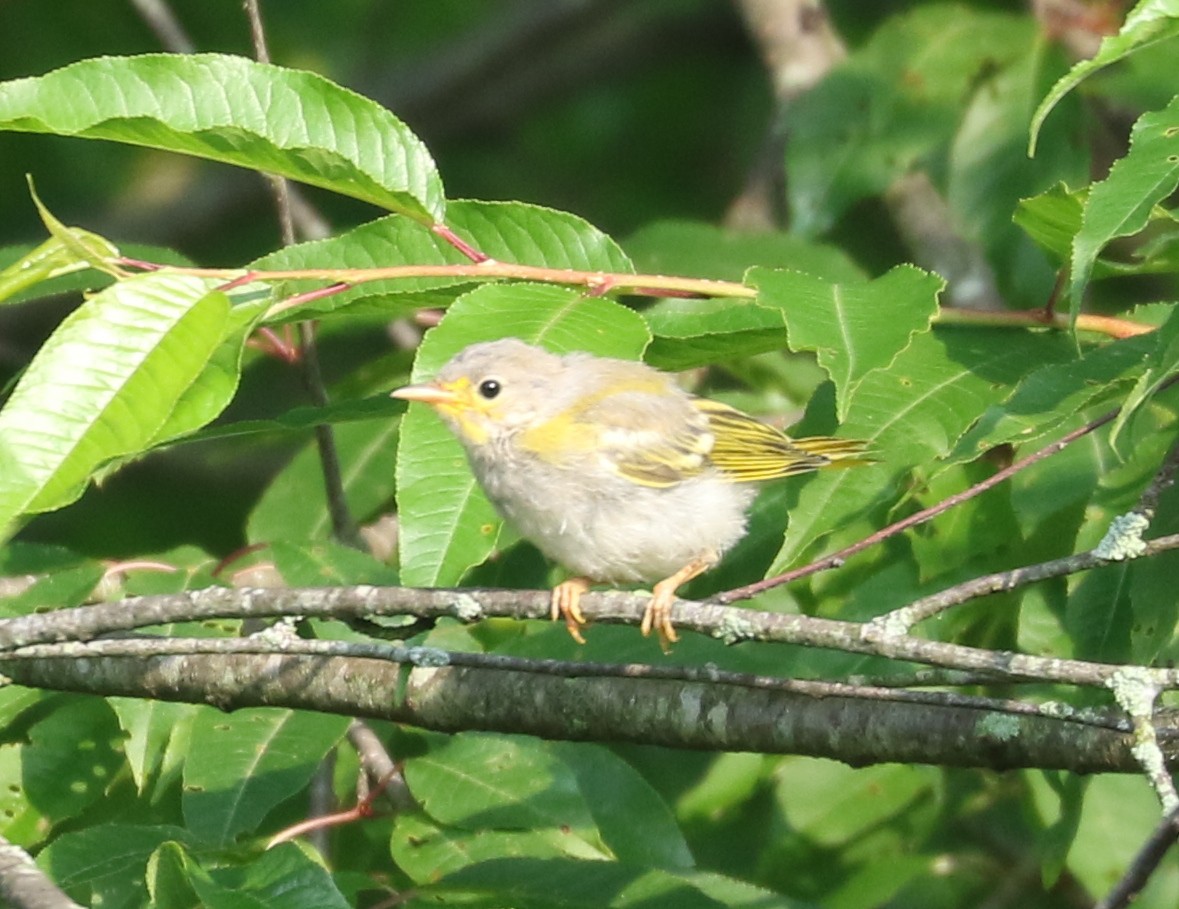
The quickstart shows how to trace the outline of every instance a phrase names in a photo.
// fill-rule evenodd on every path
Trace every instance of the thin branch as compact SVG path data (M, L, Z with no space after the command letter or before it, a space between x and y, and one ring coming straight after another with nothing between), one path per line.
M1121 408L1115 408L1030 455L998 471L990 477L931 506L877 531L859 541L811 563L767 579L721 593L712 598L715 602L726 604L748 599L763 592L825 570L842 566L848 558L906 530L929 521L946 511L983 493L1005 481L1016 474L1057 453L1073 442L1093 432L1116 418Z
M73 901L47 877L24 850L0 836L0 906L16 909L84 909L81 905Z
M1147 546L1141 537L1149 527L1159 496L1172 483L1179 464L1179 442L1168 455L1132 511L1115 519L1105 537L1093 550L1007 571L977 577L951 588L923 598L873 619L871 624L897 632L907 632L916 624L955 606L976 598L1049 578L1071 574L1114 561ZM1096 427L1091 423L1053 444L1072 441ZM1046 449L1008 467L1007 472L1027 466L1030 459L1043 459ZM1121 410L1114 410L1098 418L1099 425L1112 419ZM975 495L979 484L959 495ZM1002 472L983 482L991 485Z
M362 549L359 527L348 506L339 454L332 427L325 423L315 426L314 433L319 455L327 505L334 536L340 543ZM303 383L314 404L325 408L330 402L321 372L314 323L305 321L299 324L300 352L298 363ZM279 176L267 175L276 207L283 246L292 246L296 241L295 225L289 180ZM259 0L242 0L250 27L251 40L256 58L261 63L271 63Z
M418 804L409 789L400 765L394 761L383 743L369 724L355 719L350 725L347 734L349 741L358 753L362 767L372 782L372 789L379 789L385 797L391 801L396 811L415 809Z
M1171 847L1179 837L1179 806L1167 813L1140 850L1119 882L1100 900L1094 905L1094 909L1123 909L1131 904L1144 887Z
M675 296L709 298L752 299L758 294L754 288L735 282L653 274L591 272L535 266L487 260L476 264L414 265L356 269L316 269L252 270L171 266L121 256L113 264L145 270L223 279L240 285L255 281L314 280L352 285L381 280L433 277L518 280L586 287L592 294L617 293L644 296ZM1051 327L1064 330L1070 328L1068 315L1047 315L1041 310L994 313L980 313L943 306L935 316L934 324L965 324L1001 327ZM1076 328L1118 338L1154 332L1155 326L1118 318L1079 314ZM271 307L267 314L268 320L301 304L302 298L295 301L282 301Z
M171 53L192 54L196 48L194 43L167 3L162 0L131 0L132 5L147 24L163 47Z

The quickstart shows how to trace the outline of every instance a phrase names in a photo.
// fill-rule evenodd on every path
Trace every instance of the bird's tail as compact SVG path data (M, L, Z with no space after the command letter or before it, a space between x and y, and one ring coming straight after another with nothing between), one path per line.
M873 463L877 460L871 454L868 443L858 440L818 436L791 440L792 445L810 454L826 459L829 462L821 467L851 467Z

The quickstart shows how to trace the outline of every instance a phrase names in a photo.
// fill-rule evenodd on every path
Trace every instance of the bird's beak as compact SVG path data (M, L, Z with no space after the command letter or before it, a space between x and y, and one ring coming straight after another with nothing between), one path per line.
M401 387L391 392L391 397L413 402L423 403L436 407L454 406L460 403L461 397L454 388L431 383L424 383Z

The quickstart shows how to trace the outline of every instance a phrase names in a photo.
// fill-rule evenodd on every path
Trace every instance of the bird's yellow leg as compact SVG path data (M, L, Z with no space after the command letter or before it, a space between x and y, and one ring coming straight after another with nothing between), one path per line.
M655 584L652 590L652 597L645 609L641 624L641 631L644 636L649 635L652 630L656 630L663 648L679 639L671 621L671 612L678 588L710 568L715 564L717 558L709 556L695 559L669 577Z
M582 594L590 590L592 583L587 577L576 577L566 580L552 589L551 618L555 621L563 616L568 631L572 638L580 644L587 643L579 627L586 624L586 620L580 608L579 602Z

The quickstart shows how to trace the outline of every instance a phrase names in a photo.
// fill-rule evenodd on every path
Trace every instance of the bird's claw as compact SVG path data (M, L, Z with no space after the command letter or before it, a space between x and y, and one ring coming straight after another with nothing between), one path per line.
M653 630L657 633L662 650L667 651L671 645L679 640L678 634L675 630L671 620L672 606L675 598L674 589L668 590L657 584L654 589L653 594L644 611L640 627L641 633L647 637Z
M588 623L580 607L580 596L591 588L590 582L583 578L572 578L554 587L552 593L550 614L553 621L563 618L570 636L579 644L586 644L585 640L580 628Z

